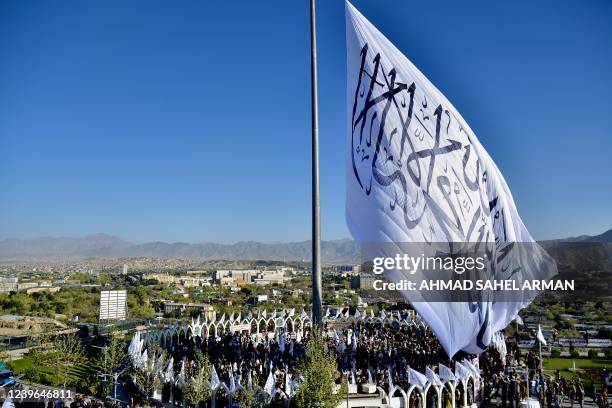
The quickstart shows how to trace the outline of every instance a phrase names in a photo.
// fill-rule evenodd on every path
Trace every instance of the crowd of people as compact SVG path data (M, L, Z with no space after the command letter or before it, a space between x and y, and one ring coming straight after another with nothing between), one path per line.
M513 351L504 365L499 365L500 359L495 357L496 351L490 348L480 358L481 366L483 373L482 379L484 384L483 401L485 405L494 403L499 406L516 408L520 407L521 402L529 399L537 400L541 408L557 408L578 406L582 408L587 397L600 408L608 408L608 387L604 386L600 390L596 390L593 384L591 390L585 390L584 385L576 375L573 379L568 379L562 376L558 369L552 376L546 376L542 373L539 356L530 350L523 357L520 350L512 340L508 340L507 344L512 346Z
M439 362L454 370L454 361L449 358L431 330L421 324L389 324L378 321L358 321L342 324L332 323L325 326L326 347L336 355L338 366L337 383L370 384L389 391L396 385L407 391L409 387L408 368L424 373L427 367L437 372ZM184 336L173 341L162 342L161 347L174 364L172 378L177 378L184 369L188 375L194 375L196 368L197 352L205 354L212 365L219 380L227 385L268 387L271 375L274 381L273 389L278 390L286 397L291 396L292 386L297 386L298 378L296 371L305 354L311 330L307 327L293 332L280 331L268 336L258 336L247 333L225 333L219 336L211 336L207 338ZM180 398L181 391L175 383L168 382L163 391L163 399ZM466 391L471 402L477 397L469 386ZM460 388L456 397L462 399L464 390ZM474 356L456 355L455 360ZM415 392L413 398L420 398ZM431 392L431 398L438 398Z
M477 387L471 379L467 387L456 386L454 398L457 408L465 399L468 404L478 402L484 406L490 405L517 408L526 400L538 400L541 408L582 407L587 396L600 408L608 408L607 388L587 391L578 379L568 380L557 373L551 376L542 376L539 355L530 351L523 353L513 338L503 338L503 347L491 346L477 358L461 353L450 359L431 330L422 324L401 324L394 322L375 320L359 320L346 322L328 322L324 328L327 349L335 355L338 368L336 382L357 385L367 384L396 396L395 385L407 391L411 386L410 371L437 373L440 363L454 372L458 361L473 361L479 368ZM206 337L180 335L154 344L158 353L164 353L164 366L158 367L159 372L169 372L162 390L162 402L181 402L183 397L178 379L193 376L198 368L198 354L206 355L218 385L266 389L272 399L287 399L299 384L298 367L304 358L308 341L311 334L309 326L293 331L280 330L262 335L255 335L245 332L227 332ZM411 393L409 407L438 407L438 392L426 392L424 402L420 393ZM69 405L76 408L101 408L103 404L92 399L80 398ZM450 387L443 387L441 406L451 408L453 400ZM133 408L140 402L132 400L126 408ZM110 408L124 408L120 403Z

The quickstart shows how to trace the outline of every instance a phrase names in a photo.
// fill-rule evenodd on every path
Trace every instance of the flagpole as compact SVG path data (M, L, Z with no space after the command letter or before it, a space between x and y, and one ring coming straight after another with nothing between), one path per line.
M542 353L542 343L540 339L538 339L539 347L540 366L540 370L544 369L543 368Z
M312 317L314 325L318 326L322 326L322 302L321 298L322 286L320 256L320 210L319 185L318 118L317 66L316 35L315 0L310 0L310 23L311 45L311 92L312 114Z

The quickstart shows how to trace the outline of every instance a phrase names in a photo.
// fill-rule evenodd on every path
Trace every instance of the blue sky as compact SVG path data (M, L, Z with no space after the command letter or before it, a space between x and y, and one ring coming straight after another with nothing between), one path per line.
M241 240L280 241L308 239L310 232L310 139L308 1L55 1L12 1L0 2L0 237L75 236L104 231L137 242L154 240L231 242ZM612 131L612 3L604 1L427 2L408 0L355 0L354 5L404 52L457 107L498 165L509 184L525 224L537 239L601 232L612 227ZM343 0L318 1L322 222L324 239L349 237L344 218L345 68Z

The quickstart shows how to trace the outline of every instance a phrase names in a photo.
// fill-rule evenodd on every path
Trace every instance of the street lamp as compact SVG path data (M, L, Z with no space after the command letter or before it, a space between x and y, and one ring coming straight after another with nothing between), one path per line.
M101 377L105 378L109 377L113 379L114 390L113 391L113 401L117 402L117 381L120 374L122 374L125 369L124 369L111 374L103 373L99 373L98 376Z

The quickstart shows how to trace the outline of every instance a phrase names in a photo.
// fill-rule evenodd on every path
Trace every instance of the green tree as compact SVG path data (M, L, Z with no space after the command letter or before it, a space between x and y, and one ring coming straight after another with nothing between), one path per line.
M44 366L46 357L46 348L50 341L50 336L46 331L37 336L35 335L29 337L27 342L31 345L27 355L31 358L32 364L28 366L24 373L25 378L35 382L41 382L40 378L42 374L42 367Z
M142 367L132 367L131 376L135 383L145 394L147 398L151 397L154 391L163 385L159 374L167 362L166 353L155 343L149 343L147 350L148 359Z
M69 334L71 335L61 335L56 338L54 344L54 349L46 355L46 359L54 369L54 385L61 385L66 386L69 378L69 369L74 366L84 361L85 357L85 352L84 347L77 335Z
M0 346L0 362L6 363L9 359L9 355L7 347L3 344L1 345Z
M110 333L107 345L103 349L97 360L97 365L101 373L105 374L105 380L100 383L99 392L103 395L109 395L112 389L112 383L111 376L115 371L119 370L126 361L126 349L124 340L117 331L114 330Z
M262 388L257 386L251 390L245 388L241 390L241 391L234 395L234 401L242 408L262 408L266 406L266 401L267 395Z
M185 401L190 405L197 406L200 402L207 401L211 395L209 384L212 367L207 356L200 351L196 351L195 360L196 365L194 374L186 385L184 392Z
M308 342L305 359L298 372L304 377L294 397L295 406L299 408L336 408L345 392L343 384L338 393L334 394L335 382L338 373L336 359L332 352L326 351L324 336L318 328L314 328L311 336Z

